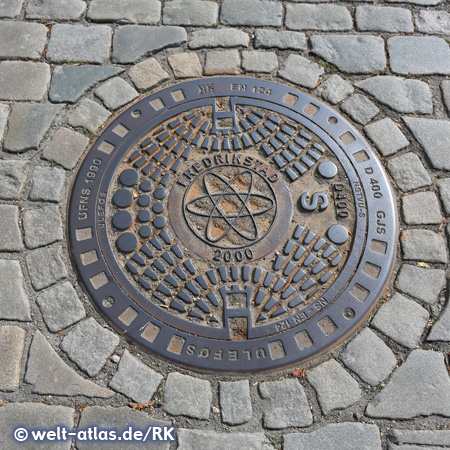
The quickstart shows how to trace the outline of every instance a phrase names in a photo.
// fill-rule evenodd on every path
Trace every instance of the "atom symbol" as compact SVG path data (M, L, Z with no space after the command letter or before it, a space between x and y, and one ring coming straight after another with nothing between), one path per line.
M233 177L230 181L215 173L206 173L203 178L203 183L206 194L196 197L186 204L187 211L196 216L208 218L206 229L206 239L212 243L216 243L225 237L232 231L245 240L253 242L259 238L260 230L255 217L260 216L272 210L275 206L274 200L264 195L253 193L254 183L254 176L251 171L246 170ZM217 230L222 232L217 236Z

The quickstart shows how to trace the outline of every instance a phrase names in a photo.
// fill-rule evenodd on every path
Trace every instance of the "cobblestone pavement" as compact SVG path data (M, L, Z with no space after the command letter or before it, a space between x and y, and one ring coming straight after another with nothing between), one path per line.
M450 200L450 11L447 0L325 1L207 0L0 0L0 360L0 448L38 448L13 444L9 434L17 421L32 426L104 424L147 424L150 420L174 424L178 431L178 449L378 449L401 450L450 448L450 381L449 377L450 313L447 291ZM154 358L117 335L97 313L79 284L69 258L66 226L69 191L80 161L106 122L139 97L184 79L223 74L239 74L278 81L317 96L342 113L374 145L396 190L401 229L395 273L380 306L352 339L296 371L290 370L244 377L214 376L189 372ZM39 446L39 448L98 448L81 442Z

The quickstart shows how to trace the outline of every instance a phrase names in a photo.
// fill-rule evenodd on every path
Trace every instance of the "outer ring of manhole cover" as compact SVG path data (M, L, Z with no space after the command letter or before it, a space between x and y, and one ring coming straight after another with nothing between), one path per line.
M137 102L113 121L92 146L75 180L70 205L70 240L72 256L84 286L103 316L125 336L161 357L191 369L233 373L271 370L308 360L342 341L368 316L389 280L395 257L398 225L394 198L382 165L364 140L344 118L314 98L293 88L262 80L238 77L220 77L191 81L172 86Z

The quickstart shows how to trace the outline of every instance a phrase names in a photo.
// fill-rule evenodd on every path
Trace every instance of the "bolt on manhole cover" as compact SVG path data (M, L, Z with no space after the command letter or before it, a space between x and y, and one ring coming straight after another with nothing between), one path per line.
M367 317L386 285L393 266L397 236L396 204L382 166L367 144L347 121L316 99L294 89L276 83L248 78L223 77L191 81L167 88L136 103L107 127L89 152L77 176L70 204L70 239L73 258L84 285L100 312L123 334L161 357L190 368L224 372L250 372L274 369L309 359L342 341Z

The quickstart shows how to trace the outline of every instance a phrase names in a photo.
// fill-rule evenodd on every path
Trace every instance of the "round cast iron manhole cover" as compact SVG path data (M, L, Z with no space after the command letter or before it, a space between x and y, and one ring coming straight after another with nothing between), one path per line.
M381 164L361 136L345 119L311 96L277 83L248 78L223 77L191 81L167 88L136 103L108 126L88 153L74 184L70 207L70 239L72 255L85 288L102 314L122 333L159 356L189 368L225 372L251 372L274 369L310 359L342 341L368 316L388 281L394 260L398 229L394 198Z

